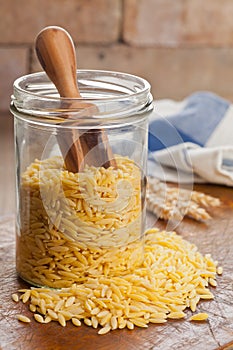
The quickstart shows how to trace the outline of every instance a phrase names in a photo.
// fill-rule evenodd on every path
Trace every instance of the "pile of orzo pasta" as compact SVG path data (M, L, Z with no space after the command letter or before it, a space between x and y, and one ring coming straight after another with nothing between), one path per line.
M35 288L20 290L20 298L24 303L28 302L30 310L34 313L34 317L38 322L45 323L55 320L65 327L67 321L71 320L75 326L80 326L82 321L87 325L96 328L101 325L98 334L104 334L111 330L125 328L132 329L136 326L141 327L148 327L148 323L165 323L169 319L181 319L186 317L185 309L189 308L195 313L197 305L201 299L210 299L214 297L208 286L216 286L216 275L222 273L222 269L217 264L208 254L204 256L199 253L196 246L188 242L173 232L162 232L156 229L152 229L146 232L144 241L144 258L140 265L132 266L121 275L113 268L105 276L104 269L95 277L88 276L78 283L74 283L70 287L57 290L46 288ZM190 318L197 321L207 319L208 315L204 313L197 313ZM19 314L19 320L26 322L31 320ZM129 253L134 253L134 243L129 248ZM13 298L16 302L19 298L14 294ZM121 265L126 265L127 261L123 260ZM99 260L100 265L104 264L104 260ZM90 257L86 256L87 262Z
M98 333L103 334L115 329L142 327L148 327L149 323L163 324L169 319L181 319L186 317L185 309L190 308L194 314L190 319L198 321L207 319L208 315L202 312L196 313L196 307L201 299L210 299L214 297L209 287L216 287L216 274L221 274L222 270L208 254L204 256L198 252L197 247L173 232L167 232L154 229L146 231L144 237L140 238L142 215L141 199L142 191L140 170L127 158L117 158L118 169L99 169L88 167L83 173L73 174L62 168L61 160L56 157L45 161L37 161L31 165L23 175L21 187L21 228L18 236L17 247L18 251L17 270L24 279L36 285L47 286L20 290L21 296L15 293L12 297L15 302L21 300L28 305L36 321L43 323L57 320L63 327L70 319L75 326L80 326L82 320L86 325L99 328ZM31 322L26 316L18 315L20 321Z

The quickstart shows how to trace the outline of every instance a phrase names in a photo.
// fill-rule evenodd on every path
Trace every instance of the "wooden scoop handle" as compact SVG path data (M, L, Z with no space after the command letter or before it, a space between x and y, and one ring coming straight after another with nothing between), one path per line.
M37 56L43 68L56 87L61 97L68 98L81 98L77 83L77 79L76 74L77 70L75 48L71 36L62 28L54 26L50 26L43 29L37 36L35 44ZM108 167L111 166L116 167L116 163L111 150L106 133L102 129L89 130L84 133L78 133L74 121L70 122L67 114L67 122L64 122L64 127L68 122L69 126L74 126L73 130L63 132L58 132L57 139L68 170L74 172L78 172L83 168L85 164ZM93 112L93 110L98 111L95 105L85 102L76 100L70 104L70 108L86 110L87 116L89 111Z

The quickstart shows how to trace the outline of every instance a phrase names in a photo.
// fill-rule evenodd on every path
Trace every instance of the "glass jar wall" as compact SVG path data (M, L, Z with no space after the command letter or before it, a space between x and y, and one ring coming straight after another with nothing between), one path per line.
M80 70L77 74L82 99L60 99L54 86L42 72L19 78L14 84L14 94L12 98L11 108L15 122L15 128L17 191L17 221L16 225L17 247L16 257L18 274L24 279L34 285L43 285L56 288L67 287L74 283L83 281L88 276L109 275L113 269L119 275L127 273L130 268L141 261L143 253L142 239L145 225L145 194L146 188L147 134L148 115L152 109L152 98L149 85L144 79L124 73Z

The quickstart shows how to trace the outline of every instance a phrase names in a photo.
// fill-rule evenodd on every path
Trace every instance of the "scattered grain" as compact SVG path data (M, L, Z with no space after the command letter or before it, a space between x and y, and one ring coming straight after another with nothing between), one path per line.
M191 321L204 321L208 319L208 314L206 313L198 313L194 315L193 315L188 319Z
M31 321L29 318L23 315L19 314L18 316L17 314L17 319L22 322L26 323L30 323Z
M86 324L88 326L92 326L92 321L88 318L84 318L84 324Z
M50 316L46 316L44 320L44 323L48 323L52 321L52 320Z
M128 329L133 330L134 328L134 324L132 322L128 321L126 323ZM112 329L113 329L113 328L112 327Z
M76 326L81 326L81 321L78 319L73 317L72 319L71 319L73 324Z
M112 316L110 322L112 331L113 330L114 330L118 328L118 324L116 316Z
M35 313L37 309L35 305L34 304L30 304L29 306L29 310L34 313L34 311Z
M96 329L98 326L98 321L96 317L94 316L91 317L92 327Z
M13 292L12 296L11 296L13 301L17 303L18 301L19 303L19 298L18 294L14 293Z
M29 300L31 292L32 291L28 290L23 294L22 299L23 303L25 303Z
M47 310L49 316L53 319L56 320L58 319L58 317L57 313L50 309Z
M58 322L59 322L61 326L65 327L66 325L66 321L64 315L60 313L58 313Z
M182 312L172 312L167 315L167 318L174 319L180 319L185 317L186 315L185 313L181 311Z
M35 320L40 323L44 323L44 317L43 319L42 315L35 313L34 316Z
M98 332L99 335L103 335L109 332L111 329L110 325L106 325L105 327L101 328Z

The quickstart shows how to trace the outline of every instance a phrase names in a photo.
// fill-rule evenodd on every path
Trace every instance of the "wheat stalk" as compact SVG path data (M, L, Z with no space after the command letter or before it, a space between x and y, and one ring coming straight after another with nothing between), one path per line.
M152 177L148 177L147 200L147 210L153 213L158 217L165 220L173 219L177 220L181 220L184 216L188 216L196 220L207 220L211 218L211 217L207 211L207 207L215 207L220 205L221 203L219 199L205 194L201 192L196 191L192 191L172 186L171 187L164 183Z

